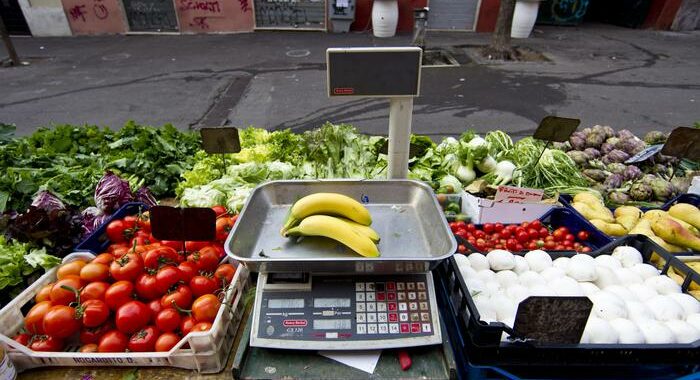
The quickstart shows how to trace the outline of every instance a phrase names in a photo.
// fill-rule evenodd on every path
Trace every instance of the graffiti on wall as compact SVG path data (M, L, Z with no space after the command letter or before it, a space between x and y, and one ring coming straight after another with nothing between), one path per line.
M177 31L178 29L174 6L171 0L124 0L124 6L131 31Z
M266 0L253 0L255 8L255 17L256 27L261 28L286 28L309 29L325 29L325 2L316 0L298 0L294 1Z
M87 34L122 33L126 31L123 14L117 0L63 0L63 6L73 33L78 35Z

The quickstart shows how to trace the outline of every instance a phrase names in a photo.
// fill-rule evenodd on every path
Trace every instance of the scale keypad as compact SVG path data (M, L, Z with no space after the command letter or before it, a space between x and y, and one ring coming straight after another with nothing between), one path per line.
M358 302L357 306L362 301L363 306L358 306L355 321L355 333L360 334L399 334L404 335L432 333L432 327L430 309L428 301L427 288L425 281L390 281L386 282L356 282L355 287L355 298ZM360 314L360 309L367 312Z

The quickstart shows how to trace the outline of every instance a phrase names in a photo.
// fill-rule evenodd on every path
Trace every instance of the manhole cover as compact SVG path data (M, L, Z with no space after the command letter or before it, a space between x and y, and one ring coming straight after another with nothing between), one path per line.
M456 58L448 50L442 49L426 49L423 54L422 63L422 67L441 67L460 66L460 64Z

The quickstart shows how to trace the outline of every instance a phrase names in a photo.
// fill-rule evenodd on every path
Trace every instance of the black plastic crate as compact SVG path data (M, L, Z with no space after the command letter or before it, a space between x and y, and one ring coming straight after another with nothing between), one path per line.
M700 341L689 344L657 345L610 345L600 344L552 345L537 345L525 342L500 342L503 331L511 333L511 328L499 322L486 323L480 320L479 314L454 259L450 258L436 267L435 280L437 298L456 356L464 360L463 365L497 367L509 373L525 373L525 377L586 377L641 378L675 378L696 371L700 361ZM634 247L642 253L644 262L648 262L654 251L666 261L661 271L664 275L670 267L686 279L682 287L685 292L692 281L700 285L700 275L643 235L631 235L615 241L592 253L592 257L611 253L614 248L626 245ZM553 258L570 255L563 253L550 252Z
M125 204L121 207L97 229L74 248L77 251L88 251L97 254L104 252L111 243L106 234L106 229L110 222L124 217L130 215L135 215L141 212L148 210L149 206L140 202L131 202Z

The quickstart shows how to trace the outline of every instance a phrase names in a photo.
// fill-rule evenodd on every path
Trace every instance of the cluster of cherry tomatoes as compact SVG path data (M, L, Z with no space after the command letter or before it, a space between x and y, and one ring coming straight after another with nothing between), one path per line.
M590 252L591 248L582 243L589 239L589 232L583 230L574 235L564 226L551 230L539 220L518 224L504 225L500 223L487 223L480 226L463 222L453 222L449 224L453 233L467 241L480 252L488 252L495 249L503 249L513 252L540 249L551 251L573 251L585 253ZM460 244L458 251L463 253L468 251L466 246Z
M149 215L145 213L112 221L107 228L107 234L112 244L103 252L90 261L76 260L64 264L58 268L56 282L45 285L35 296L35 303L24 318L24 331L16 336L15 340L35 351L61 351L77 337L81 345L80 352L139 352L170 351L189 331L209 331L219 310L223 294L233 279L236 269L232 264L220 263L225 254L222 244L236 220L228 215L223 207L217 207L217 239L210 242L159 241L151 235Z

